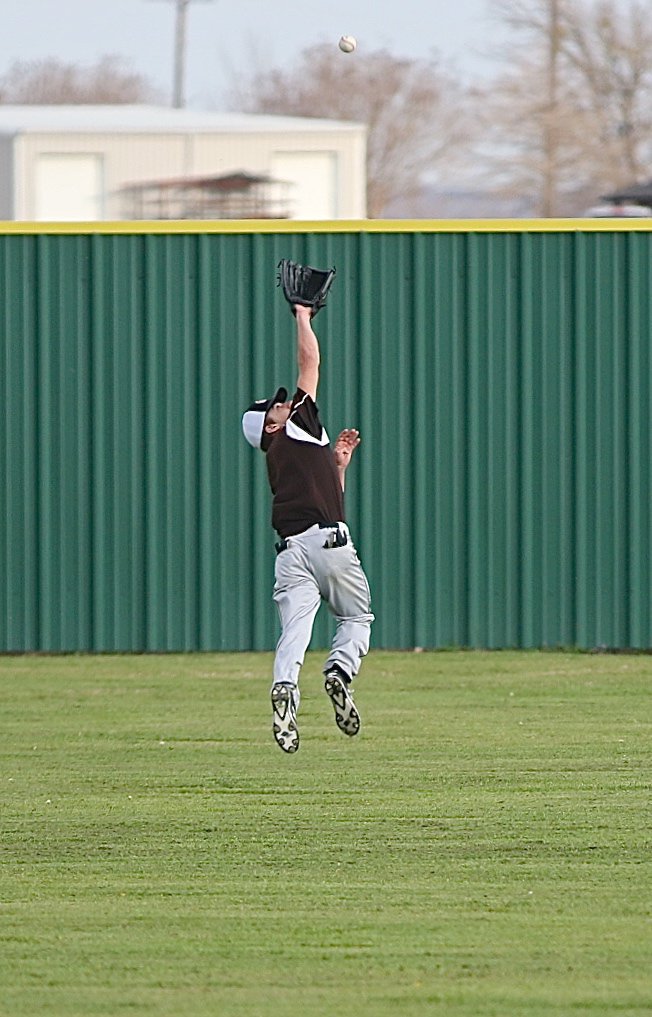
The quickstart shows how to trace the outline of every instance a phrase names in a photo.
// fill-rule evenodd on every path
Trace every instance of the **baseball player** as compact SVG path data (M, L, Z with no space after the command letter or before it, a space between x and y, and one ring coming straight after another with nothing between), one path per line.
M265 452L269 482L273 497L272 524L278 535L274 595L282 630L276 647L271 694L274 739L285 753L295 753L299 747L297 712L299 705L299 674L311 636L315 616L323 599L336 618L336 630L324 670L324 688L333 705L336 724L345 735L354 736L360 731L360 716L352 695L351 681L359 670L362 658L368 651L372 620L369 587L346 524L343 497L346 471L361 437L355 428L341 431L332 449L316 405L320 360L319 344L312 325L315 307L296 305L292 307L296 320L298 376L296 391L290 400L286 390L280 387L271 398L253 403L243 414L242 425L247 442Z

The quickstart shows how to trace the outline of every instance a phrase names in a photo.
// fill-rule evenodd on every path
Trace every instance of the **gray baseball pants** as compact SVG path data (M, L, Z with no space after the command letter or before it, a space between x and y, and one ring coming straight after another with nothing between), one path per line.
M369 649L370 630L374 617L370 610L370 594L368 582L345 523L339 523L339 529L348 535L345 546L324 547L335 529L314 526L300 534L287 539L287 547L276 556L274 599L277 606L282 630L277 644L274 665L274 682L284 682L294 687L296 706L299 700L299 674L311 637L315 617L322 600L327 603L336 620L336 628L330 652L323 672L336 663L352 678L358 673L362 659Z

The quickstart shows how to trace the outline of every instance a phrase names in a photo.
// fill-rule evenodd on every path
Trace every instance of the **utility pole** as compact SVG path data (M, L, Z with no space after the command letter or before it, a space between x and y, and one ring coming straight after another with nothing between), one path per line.
M183 108L185 104L185 76L187 11L192 0L173 0L176 9L175 24L174 47L173 80L173 99L172 104L174 108Z
M175 38L174 43L173 108L182 108L185 104L185 65L187 10L191 0L176 0Z
M561 34L559 0L549 0L547 88L547 99L544 126L544 157L543 204L542 213L544 217L550 217L556 214L559 150L559 132L557 123L558 109L558 68L561 45Z

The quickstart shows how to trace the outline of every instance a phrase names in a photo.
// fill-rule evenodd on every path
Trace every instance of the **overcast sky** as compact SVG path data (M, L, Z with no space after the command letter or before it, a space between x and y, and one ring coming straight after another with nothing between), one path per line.
M326 0L322 4L297 0L192 0L187 19L186 70L186 104L195 108L224 108L224 96L238 68L256 62L266 68L291 65L294 54L315 43L332 43L334 59L355 59L341 54L336 45L341 34L355 35L361 51L385 48L397 56L424 57L436 52L452 63L466 78L484 75L494 66L486 56L492 39L501 35L492 17L490 0ZM125 58L129 69L143 74L162 92L162 100L169 103L172 91L175 8L174 0L3 0L0 39L0 76L16 61L29 61L50 57L82 65L94 64L100 56L115 55Z

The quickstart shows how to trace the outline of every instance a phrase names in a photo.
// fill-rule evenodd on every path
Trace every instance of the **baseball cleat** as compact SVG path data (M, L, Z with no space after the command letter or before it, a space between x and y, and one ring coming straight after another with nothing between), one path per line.
M349 736L354 736L358 734L361 722L360 717L352 697L351 691L338 669L331 669L325 673L325 679L324 688L334 707L336 724L342 732Z
M271 699L273 714L273 733L276 741L282 750L287 753L295 753L299 747L299 734L296 719L296 711L291 686L283 683L276 683L271 690Z

